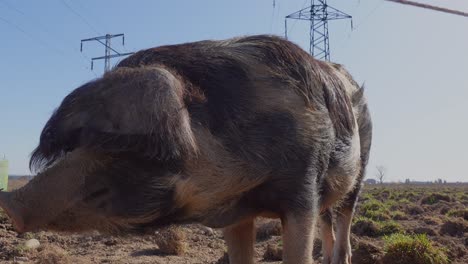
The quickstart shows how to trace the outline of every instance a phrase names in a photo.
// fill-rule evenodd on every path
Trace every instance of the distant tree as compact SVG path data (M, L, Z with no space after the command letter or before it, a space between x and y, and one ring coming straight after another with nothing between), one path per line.
M406 179L405 182L405 184L410 184L411 183L410 179Z
M385 176L386 172L386 168L383 166L381 165L376 167L377 171L376 177L380 184L384 184L383 183Z

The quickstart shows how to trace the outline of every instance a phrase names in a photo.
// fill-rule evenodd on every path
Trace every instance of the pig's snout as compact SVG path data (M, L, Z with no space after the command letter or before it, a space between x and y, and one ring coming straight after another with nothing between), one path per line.
M5 212L11 220L13 225L13 226L18 233L22 233L25 232L25 227L23 217L21 213L21 209L19 205L13 200L11 192L6 192L0 191L0 206Z

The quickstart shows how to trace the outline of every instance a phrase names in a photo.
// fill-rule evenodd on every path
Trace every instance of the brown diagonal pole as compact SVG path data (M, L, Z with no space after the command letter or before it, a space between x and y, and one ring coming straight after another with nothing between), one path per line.
M468 17L468 13L456 10L454 10L446 8L430 5L416 2L404 0L385 0L388 1L402 4L409 5L424 8L442 12L461 16Z

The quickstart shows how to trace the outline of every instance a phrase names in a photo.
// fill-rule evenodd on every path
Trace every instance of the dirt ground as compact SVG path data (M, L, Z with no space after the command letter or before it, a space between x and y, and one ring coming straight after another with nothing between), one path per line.
M385 263L385 237L394 233L401 233L411 235L425 233L436 249L441 249L447 256L450 263L468 263L468 184L450 185L400 185L375 185L367 186L361 195L361 200L353 227L352 243L353 247L353 263ZM174 264L191 263L227 263L226 249L221 231L198 225L191 225L151 232L147 235L114 237L93 232L85 234L61 234L50 232L38 232L19 235L13 230L8 219L0 211L0 263L169 263ZM257 223L257 242L255 248L257 263L281 263L281 226L278 220L260 219ZM25 246L27 240L36 239L41 243L37 249L30 249ZM320 261L320 241L316 241L313 254L316 260ZM24 184L27 180L10 180L10 187L16 188Z

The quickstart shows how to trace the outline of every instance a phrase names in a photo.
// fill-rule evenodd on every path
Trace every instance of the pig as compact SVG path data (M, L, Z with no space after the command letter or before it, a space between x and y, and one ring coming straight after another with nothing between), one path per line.
M0 205L10 217L17 231L48 230L79 232L92 229L112 233L129 232L173 224L198 223L223 230L231 264L248 264L254 261L255 217L280 218L283 229L283 264L311 264L314 237L320 226L324 263L351 263L350 226L368 161L372 135L372 123L363 90L341 65L315 59L295 44L277 36L257 35L214 41L204 41L158 47L140 51L120 62L114 69L74 90L64 99L43 128L39 144L31 155L30 168L38 174L25 186L12 192L0 192Z

